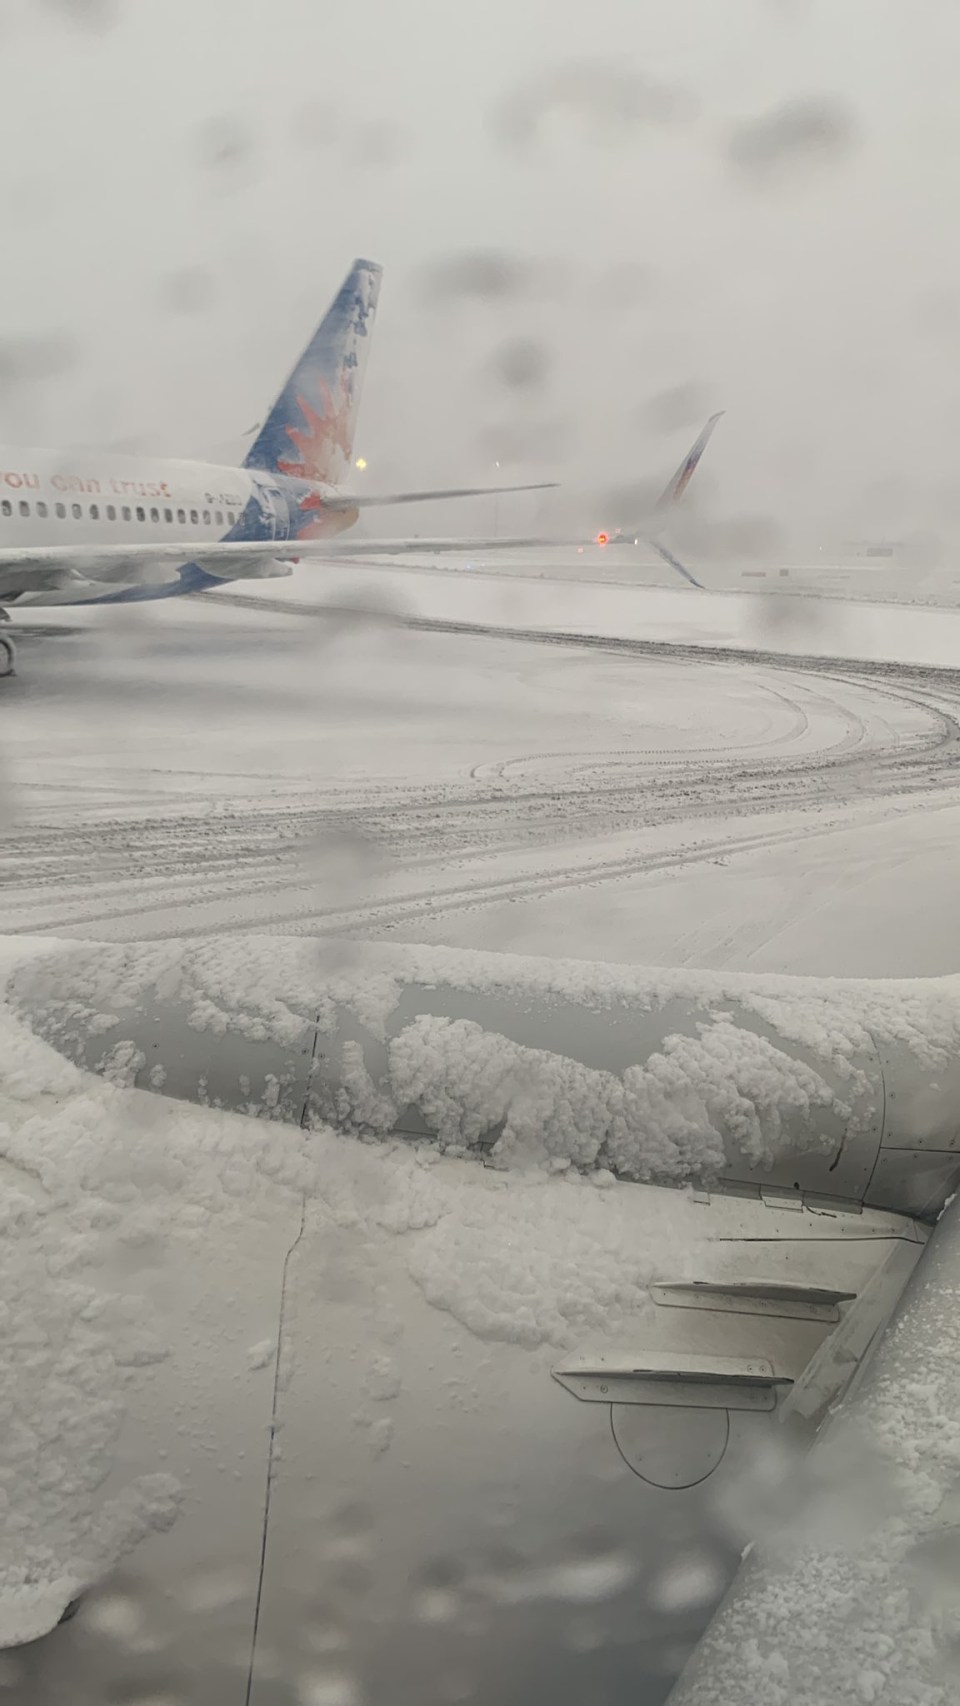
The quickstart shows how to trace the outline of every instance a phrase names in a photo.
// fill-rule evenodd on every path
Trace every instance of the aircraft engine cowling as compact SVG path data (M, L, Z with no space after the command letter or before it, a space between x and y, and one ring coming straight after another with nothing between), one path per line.
M38 1034L84 1067L140 1088L301 1126L328 1124L365 1136L408 1138L501 1166L545 1164L552 1169L607 1170L621 1178L877 1208L934 1219L960 1178L960 979L875 982L696 973L525 958L417 946L367 945L321 939L228 938L140 944L61 944L32 956L13 973L9 997Z

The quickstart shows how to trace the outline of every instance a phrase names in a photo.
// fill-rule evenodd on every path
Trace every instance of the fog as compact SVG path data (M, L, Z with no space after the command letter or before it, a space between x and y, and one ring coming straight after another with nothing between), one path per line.
M387 271L359 445L375 484L495 478L495 462L592 494L668 473L705 410L729 411L695 504L709 518L766 521L787 541L933 529L950 540L960 522L953 486L953 424L960 399L960 255L954 210L958 130L953 73L960 37L956 8L930 0L910 10L873 0L656 1L639 10L631 0L392 4L375 0L359 11L302 0L222 5L214 0L3 0L0 121L5 165L0 191L6 262L0 282L0 431L12 442L81 443L235 459L355 253L383 261Z

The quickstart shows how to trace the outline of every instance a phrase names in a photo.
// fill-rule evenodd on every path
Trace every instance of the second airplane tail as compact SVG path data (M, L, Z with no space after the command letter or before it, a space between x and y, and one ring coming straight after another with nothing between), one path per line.
M692 573L662 542L660 536L670 513L682 497L694 474L710 439L724 411L720 411L711 416L667 485L646 521L632 528L618 529L614 535L603 533L597 536L597 542L603 545L646 542L672 568L690 584L702 590L701 584Z
M661 495L655 508L654 515L659 517L681 499L694 473L716 427L724 412L720 411L710 417L698 437Z

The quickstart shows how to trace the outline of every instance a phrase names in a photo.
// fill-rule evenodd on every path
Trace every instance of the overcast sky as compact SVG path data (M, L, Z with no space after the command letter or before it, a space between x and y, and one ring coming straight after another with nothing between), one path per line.
M361 425L368 480L388 484L491 476L497 458L517 477L556 474L578 489L597 491L643 476L665 477L710 409L729 410L705 465L699 502L710 514L769 516L782 530L934 527L960 535L960 238L958 234L960 6L940 0L406 0L272 0L0 0L0 221L0 429L7 438L108 444L235 458L355 254L383 261L386 273Z

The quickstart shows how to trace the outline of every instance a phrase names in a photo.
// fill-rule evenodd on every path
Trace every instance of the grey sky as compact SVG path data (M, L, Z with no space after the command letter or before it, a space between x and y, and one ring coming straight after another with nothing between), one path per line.
M301 0L102 0L117 22L100 31L71 16L69 0L0 0L0 207L6 260L0 280L0 429L9 437L132 443L173 453L230 455L260 415L353 255L367 254L387 267L363 417L363 445L378 483L487 476L500 446L518 456L516 476L553 473L588 491L667 472L708 410L730 411L711 450L699 502L709 513L771 515L783 527L960 528L955 439L960 411L960 240L956 216L960 126L955 90L960 11L943 0L638 0L373 0L360 8ZM437 264L467 249L538 263L503 294L477 299L444 287ZM3 375L11 339L75 339L78 358L53 380ZM524 384L504 346L544 346Z

